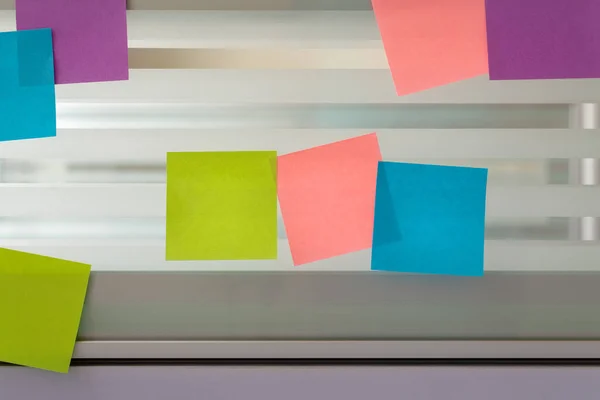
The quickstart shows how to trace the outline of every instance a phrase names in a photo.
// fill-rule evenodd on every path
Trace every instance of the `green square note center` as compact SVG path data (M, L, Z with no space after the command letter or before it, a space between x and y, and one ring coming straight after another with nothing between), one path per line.
M276 151L241 151L237 152L193 152L171 153L167 154L167 225L166 260L245 260L277 258L277 200Z

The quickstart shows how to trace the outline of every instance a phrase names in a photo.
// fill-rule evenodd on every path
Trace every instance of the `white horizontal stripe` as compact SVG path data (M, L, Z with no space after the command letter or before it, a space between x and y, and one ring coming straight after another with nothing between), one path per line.
M164 217L166 213L165 184L72 184L56 185L2 184L0 188L0 216L27 217ZM487 215L491 217L569 217L600 216L600 191L599 187L555 185L553 186L515 186L511 187L493 186L488 187Z
M215 104L333 103L348 104L398 103L457 104L495 103L516 104L536 103L541 104L562 104L579 103L583 97L591 102L600 102L600 80L595 79L587 80L490 81L486 75L406 96L397 96L389 70L131 70L130 81L93 83L81 85L57 85L57 99L61 102L87 102L162 103L179 102Z
M492 105L488 104L463 104L459 105L437 104L297 104L251 104L165 103L111 103L101 102L78 103L58 102L57 107L57 123L59 129L123 129L152 130L201 129L222 133L228 130L241 133L245 131L258 132L270 129L304 129L298 133L306 133L308 129L375 129L565 129L569 127L570 107L565 104Z
M88 185L13 185L1 184L0 189L0 216L18 216L70 217L138 217L165 216L165 185L160 184L116 185L104 184Z
M78 261L92 264L95 271L129 270L206 271L366 271L370 269L370 250L361 251L301 266L293 266L287 240L279 240L279 256L277 260L201 261L170 262L165 260L165 249L163 240L122 240L116 241L98 240L0 240L0 246L28 252ZM485 271L527 271L536 272L562 271L567 269L571 272L582 271L600 271L600 245L577 242L555 241L485 241Z
M97 245L98 241L113 240L128 240L128 243L138 243L131 241L154 239L165 239L166 221L165 217L143 218L50 218L0 217L0 240L20 240L25 244L30 240L57 240L63 245L77 239L77 245ZM525 240L568 240L570 228L576 221L568 218L488 218L486 220L486 234L488 240L514 240L518 238ZM286 238L283 218L278 219L278 237L282 239Z
M274 47L319 48L383 48L373 12L315 11L262 11L254 12L186 11L128 11L128 30L130 47L137 48L245 48Z
M56 159L90 161L105 161L128 160L132 162L164 162L166 152L191 151L277 150L280 154L296 151L372 132L367 129L199 129L192 130L171 129L97 129L60 129L56 138L0 143L0 158L31 159ZM378 136L384 158L396 160L426 158L528 159L600 157L600 133L594 130L566 130L476 129L468 130L446 129L433 130L427 129L377 129Z
M557 185L555 186L525 186L521 187L515 186L509 187L489 186L487 192L487 215L494 217L562 217L600 216L600 188L593 187Z

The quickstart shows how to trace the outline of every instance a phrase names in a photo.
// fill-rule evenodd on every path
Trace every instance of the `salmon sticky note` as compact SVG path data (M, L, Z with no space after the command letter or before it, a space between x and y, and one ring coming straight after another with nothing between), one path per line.
M598 22L600 18L600 0L487 0L486 8L488 35L490 75L491 80L535 79L600 78L600 31Z
M295 266L367 248L371 246L377 166L381 156L376 134L371 134L278 157L278 191L281 209Z
M372 270L469 276L482 276L484 271L484 240L487 174L487 169L387 162L380 162L377 185L372 253Z
M91 269L89 265L0 248L0 361L63 373L68 372L75 344Z
M485 17L485 0L371 0L398 95L405 95L488 73L488 68Z
M128 52L126 10L126 0L16 0L16 17L18 30L51 28L54 48L55 70L55 80L58 84L127 80L129 75L128 68Z
M277 259L277 204L276 151L242 151L238 152L207 152L167 153L167 227L166 254L167 260L232 260Z

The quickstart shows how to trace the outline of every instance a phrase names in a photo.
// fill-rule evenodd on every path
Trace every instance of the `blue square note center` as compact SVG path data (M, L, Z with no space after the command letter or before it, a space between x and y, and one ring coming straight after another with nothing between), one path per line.
M484 269L484 240L487 176L487 169L387 162L380 162L378 171L371 270L467 276L482 276Z

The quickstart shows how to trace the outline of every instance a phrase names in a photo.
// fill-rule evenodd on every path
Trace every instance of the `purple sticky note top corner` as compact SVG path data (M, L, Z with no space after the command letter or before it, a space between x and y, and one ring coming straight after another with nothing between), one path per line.
M596 0L486 0L486 10L490 75L491 80L533 79L600 78L600 31L597 27L597 21L600 16L600 1Z
M129 78L126 9L126 0L16 0L17 28L22 29L52 28L55 63L55 79L57 84L127 80Z

